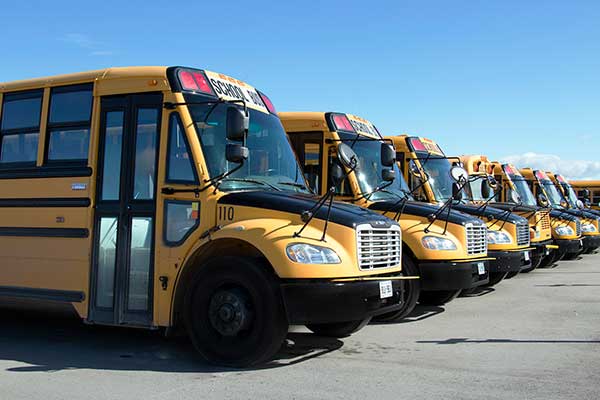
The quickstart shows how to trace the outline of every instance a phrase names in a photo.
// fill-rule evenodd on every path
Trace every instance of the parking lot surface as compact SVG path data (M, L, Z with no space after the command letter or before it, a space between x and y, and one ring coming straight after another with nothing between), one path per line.
M356 399L374 398L471 399L599 399L600 392L600 258L598 254L575 261L562 261L557 268L538 270L503 282L493 289L458 298L444 307L418 308L406 322L394 324L372 324L350 338L340 340L318 337L301 327L295 327L288 337L288 342L271 364L250 370L234 370L213 367L199 360L186 339L164 339L158 333L128 329L86 326L77 320L52 318L32 312L0 311L2 330L0 337L0 399L180 399L234 398L321 399L333 398Z

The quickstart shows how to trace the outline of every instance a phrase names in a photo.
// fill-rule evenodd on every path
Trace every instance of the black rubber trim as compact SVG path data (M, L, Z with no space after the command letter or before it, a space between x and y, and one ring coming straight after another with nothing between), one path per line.
M80 177L88 177L92 175L92 168L88 167L52 167L48 166L46 167L38 167L14 169L0 169L0 179L21 179L44 178Z
M488 256L496 259L489 262L490 273L519 272L522 268L524 261L524 251L516 251L512 252L499 250L488 250Z
M467 289L483 285L489 283L489 260L475 260L467 262L443 261L419 262L418 266L419 270L421 290L450 290ZM484 263L485 267L485 274L480 275L478 271L478 263Z
M78 291L58 290L20 287L4 286L0 286L0 296L23 298L42 300L64 302L68 302L70 303L75 302L79 303L85 301L85 293Z
M23 237L43 237L66 238L87 238L89 235L89 229L71 228L34 228L26 227L28 228L20 227L0 227L0 236Z
M10 199L0 199L0 207L50 207L89 207L92 201L88 198L12 198Z

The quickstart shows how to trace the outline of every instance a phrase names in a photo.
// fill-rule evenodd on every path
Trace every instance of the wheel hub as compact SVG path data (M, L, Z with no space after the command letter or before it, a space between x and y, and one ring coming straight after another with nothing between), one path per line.
M241 291L233 289L221 290L214 294L210 302L209 309L209 317L212 327L223 336L234 336L247 327L251 318L251 313L247 305L247 298Z

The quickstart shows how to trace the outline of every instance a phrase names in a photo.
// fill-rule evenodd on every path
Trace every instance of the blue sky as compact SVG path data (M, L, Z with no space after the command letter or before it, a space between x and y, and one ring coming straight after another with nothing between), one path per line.
M479 1L263 2L209 1L169 2L129 1L76 2L40 2L34 6L27 2L2 4L3 32L0 43L3 55L0 67L0 81L4 81L113 66L142 65L188 65L219 71L249 82L267 93L280 111L306 110L351 112L371 120L387 135L406 132L433 138L451 155L483 153L495 159L508 158L519 165L554 162L555 168L569 177L600 177L600 1Z

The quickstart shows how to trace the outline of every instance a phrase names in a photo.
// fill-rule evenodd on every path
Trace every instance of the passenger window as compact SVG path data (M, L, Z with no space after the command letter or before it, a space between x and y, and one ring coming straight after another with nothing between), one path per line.
M197 202L175 201L165 201L165 208L164 235L164 241L171 246L177 246L183 242L199 224L199 211L200 204Z
M53 88L51 94L48 128L48 138L47 161L52 162L75 162L86 163L88 158L92 105L93 97L91 84Z
M167 182L173 182L188 183L193 184L198 182L193 165L193 161L182 125L178 113L173 113L170 115L169 126L168 161L167 176Z
M320 193L321 173L321 143L311 143L305 142L303 154L304 156L303 171L310 188L316 193Z
M43 91L39 91L9 94L4 95L2 111L2 117L0 125L0 163L35 163L37 155L42 98Z

